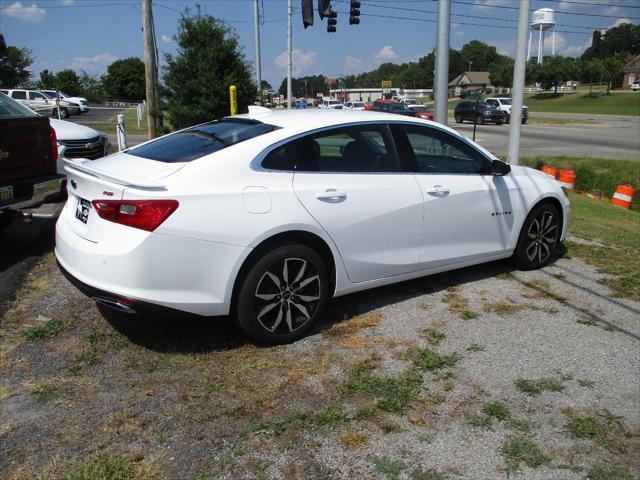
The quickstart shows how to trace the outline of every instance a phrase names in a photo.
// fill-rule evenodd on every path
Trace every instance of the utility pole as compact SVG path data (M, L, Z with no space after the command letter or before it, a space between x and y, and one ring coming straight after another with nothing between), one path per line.
M450 0L438 0L438 16L435 79L434 85L435 95L435 121L445 125L447 124L448 106L448 83L449 61L450 10Z
M292 0L288 0L288 63L287 86L287 108L290 109L292 108L292 44Z
M144 46L145 84L147 109L148 135L149 139L154 139L157 135L157 111L159 103L157 97L157 71L155 45L153 31L153 22L151 0L142 0L142 11Z
M255 40L255 44L256 58L255 62L256 72L256 78L258 91L260 98L262 98L261 77L261 58L260 43L259 20L259 11L258 0L254 0L254 18Z
M525 78L526 66L526 53L530 0L521 0L519 14L517 40L512 90L512 102L509 129L508 155L507 157L509 162L514 165L518 165L519 157L521 126L523 102Z

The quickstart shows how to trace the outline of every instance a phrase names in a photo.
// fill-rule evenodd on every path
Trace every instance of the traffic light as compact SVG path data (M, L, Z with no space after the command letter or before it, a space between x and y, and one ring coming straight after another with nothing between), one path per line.
M328 17L327 32L330 33L336 32L337 18L337 12L333 11L330 7L327 17Z
M309 26L313 26L314 22L313 9L313 0L302 0L302 13L303 25L305 29Z
M360 10L361 2L357 0L351 0L350 5L350 13L349 24L352 25L356 25L360 23Z
M329 16L330 8L330 1L332 0L318 0L318 12L321 20Z

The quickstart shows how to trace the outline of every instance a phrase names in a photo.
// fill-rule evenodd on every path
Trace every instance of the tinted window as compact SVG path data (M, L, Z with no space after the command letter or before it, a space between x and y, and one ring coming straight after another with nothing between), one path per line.
M461 140L449 134L436 129L426 127L405 125L404 129L411 149L410 155L414 155L418 173L445 173L478 174L488 173L488 161L475 149Z
M29 116L27 117L38 116L33 111L21 104L11 99L7 96L3 94L0 94L0 117L22 117Z
M168 163L191 161L244 141L272 131L280 127L267 124L254 120L229 118L192 127L182 131L159 139L142 146L128 150L128 154Z
M46 98L42 93L38 92L29 92L30 99L35 100L46 100Z
M26 100L26 91L13 91L11 95L12 98L22 100Z

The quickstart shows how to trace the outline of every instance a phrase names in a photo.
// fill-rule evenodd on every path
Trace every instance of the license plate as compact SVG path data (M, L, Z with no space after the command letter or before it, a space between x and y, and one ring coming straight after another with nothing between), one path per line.
M14 197L13 188L12 186L7 186L5 187L0 187L0 201L13 200Z
M91 209L91 203L87 200L78 197L78 201L75 214L75 217L82 222L86 224L88 219L89 213Z

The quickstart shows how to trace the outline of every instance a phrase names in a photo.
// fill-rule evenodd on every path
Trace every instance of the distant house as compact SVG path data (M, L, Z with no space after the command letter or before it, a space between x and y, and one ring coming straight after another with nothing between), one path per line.
M454 89L454 95L459 96L464 91L470 91L479 89L484 90L492 88L488 71L474 71L470 72L464 72L452 80L449 84L450 89Z
M624 66L624 71L623 88L629 88L636 81L640 81L640 55L637 55L628 63Z

